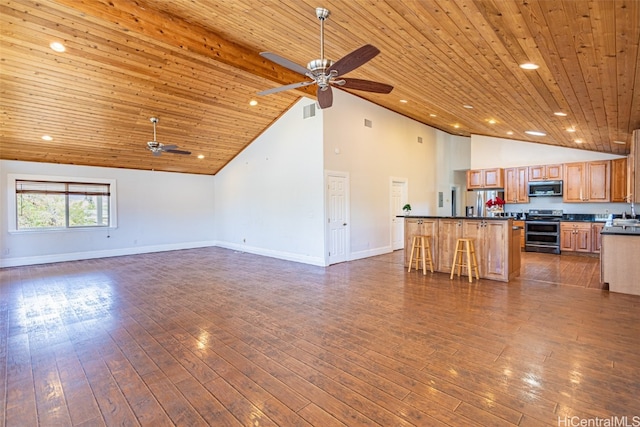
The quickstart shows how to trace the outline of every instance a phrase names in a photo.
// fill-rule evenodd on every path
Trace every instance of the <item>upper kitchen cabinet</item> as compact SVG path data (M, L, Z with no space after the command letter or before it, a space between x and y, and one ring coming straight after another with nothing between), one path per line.
M552 165L545 165L529 166L528 171L528 181L540 181L555 180L559 180L563 179L563 164L554 164Z
M607 160L605 161L600 161L569 163L565 164L563 176L564 180L564 189L563 202L608 202L611 200L610 193L610 172L611 162Z
M505 192L505 203L529 203L528 188L528 175L529 167L515 167L513 168L504 168L505 184L504 188Z
M611 202L626 202L630 193L628 189L627 172L627 158L623 158L619 159L611 160Z
M471 170L467 171L467 190L477 189L504 188L504 171L500 168L493 168L491 169Z

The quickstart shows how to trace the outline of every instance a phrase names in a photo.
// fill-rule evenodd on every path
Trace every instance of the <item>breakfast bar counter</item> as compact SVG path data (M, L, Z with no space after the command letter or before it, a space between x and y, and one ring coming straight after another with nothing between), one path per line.
M451 272L457 239L462 238L469 238L473 239L478 262L480 278L507 282L520 274L520 229L513 226L513 219L509 217L454 217L432 216L405 216L404 232L405 238L405 267L408 267L413 236L420 235L430 236L430 244L435 271L446 273Z

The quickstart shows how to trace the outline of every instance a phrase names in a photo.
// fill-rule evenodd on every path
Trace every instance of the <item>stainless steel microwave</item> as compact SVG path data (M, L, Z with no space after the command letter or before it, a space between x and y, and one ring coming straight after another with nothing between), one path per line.
M529 197L552 196L563 196L563 181L535 181L533 182L529 182Z

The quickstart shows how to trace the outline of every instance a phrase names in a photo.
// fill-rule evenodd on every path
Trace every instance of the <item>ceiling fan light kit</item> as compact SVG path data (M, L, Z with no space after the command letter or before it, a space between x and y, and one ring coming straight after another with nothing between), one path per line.
M156 134L156 126L159 120L159 119L155 117L151 117L150 120L153 125L153 140L148 142L147 143L147 149L151 151L154 156L160 156L164 152L172 153L174 154L189 155L192 153L184 150L178 150L176 145L166 145L161 143L157 141Z
M334 62L324 57L324 21L330 16L330 11L319 6L316 10L316 16L320 22L320 58L312 60L307 64L306 68L276 54L269 52L260 52L261 56L288 69L308 77L310 81L295 83L259 92L258 95L267 95L282 91L316 84L318 105L321 109L331 107L333 102L332 85L350 89L386 94L393 90L393 86L378 82L352 78L345 78L341 76L361 66L375 57L381 52L375 47L369 44L363 46L348 54L339 60Z

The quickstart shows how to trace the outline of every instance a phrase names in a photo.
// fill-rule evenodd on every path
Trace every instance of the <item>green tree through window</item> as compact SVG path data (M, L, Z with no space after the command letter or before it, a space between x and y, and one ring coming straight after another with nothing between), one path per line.
M41 229L53 229L83 227L104 227L109 226L110 184L81 183L16 180L17 226L18 230Z

